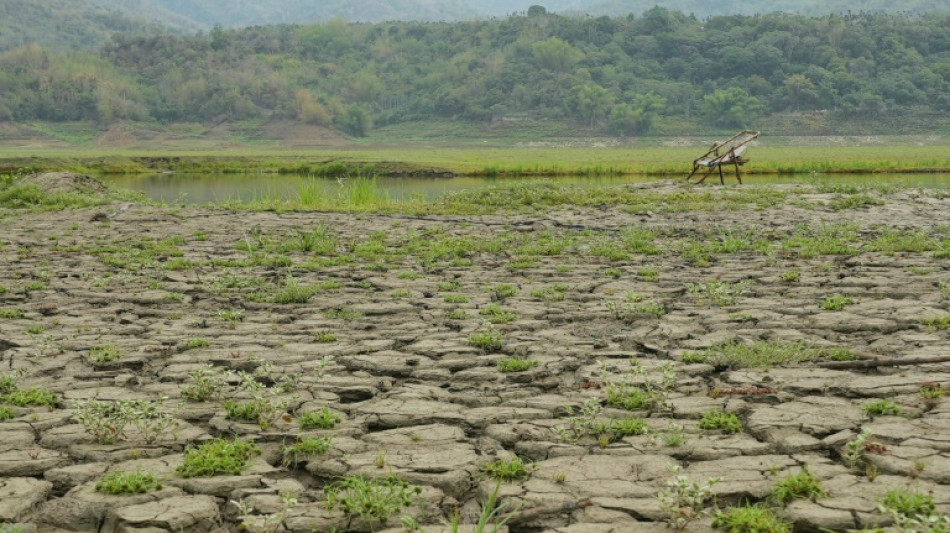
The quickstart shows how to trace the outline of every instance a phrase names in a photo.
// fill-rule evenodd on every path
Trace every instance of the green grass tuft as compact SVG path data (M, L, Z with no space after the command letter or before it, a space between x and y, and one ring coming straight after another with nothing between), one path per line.
M204 443L198 446L189 446L184 453L184 461L176 468L176 472L183 477L209 477L219 475L240 475L246 467L250 458L254 455L260 453L259 447L252 442L246 442L236 438L231 441L219 438Z
M110 471L103 476L95 485L95 491L111 495L124 495L143 494L161 489L162 485L156 477L152 473L144 471L124 472L126 471Z

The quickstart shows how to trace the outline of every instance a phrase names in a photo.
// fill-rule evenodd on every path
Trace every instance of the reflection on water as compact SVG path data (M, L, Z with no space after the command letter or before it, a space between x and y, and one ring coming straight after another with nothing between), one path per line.
M154 175L119 175L106 178L118 187L142 192L150 199L161 202L201 204L229 201L249 201L260 198L296 198L301 187L314 179L321 193L335 197L344 185L344 180L287 175L181 174L158 174ZM413 197L434 198L448 193L494 185L503 186L519 183L551 183L581 185L615 184L654 181L659 178L637 176L618 177L493 178L475 177L440 178L378 178L376 185L394 199L404 199ZM838 174L819 174L748 176L744 180L746 184L846 184L860 186L876 186L887 185L916 188L950 188L950 174L862 174L858 175ZM727 184L736 184L733 177Z

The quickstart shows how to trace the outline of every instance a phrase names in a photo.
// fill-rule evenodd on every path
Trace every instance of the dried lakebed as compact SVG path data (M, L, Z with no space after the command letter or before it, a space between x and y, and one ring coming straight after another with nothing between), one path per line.
M878 509L888 495L916 495L936 503L918 510L938 521L950 511L950 369L947 362L852 370L821 366L831 360L929 358L950 355L950 199L931 191L722 188L684 189L666 183L626 188L656 201L650 206L563 206L536 213L463 216L264 212L135 206L110 219L91 209L39 212L3 211L0 283L0 514L0 530L147 532L262 531L446 530L453 515L472 530L496 484L510 532L576 532L666 531L669 524L702 532L749 508L805 531L862 529L914 518ZM812 490L791 490L789 480L805 480Z

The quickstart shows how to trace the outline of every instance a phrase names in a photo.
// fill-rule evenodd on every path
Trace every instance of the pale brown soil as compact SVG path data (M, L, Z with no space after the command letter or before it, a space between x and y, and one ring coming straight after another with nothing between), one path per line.
M884 206L835 211L825 206L833 194L793 193L781 206L733 211L716 209L720 187L709 187L714 200L706 211L633 213L615 208L565 208L538 215L446 216L254 212L137 206L102 222L89 221L99 210L109 214L118 206L47 213L1 211L0 309L23 311L24 317L0 319L0 373L21 372L18 388L48 387L58 394L60 408L14 407L15 419L0 423L0 521L34 524L41 531L235 531L239 521L233 501L245 500L261 515L280 511L280 494L296 493L298 503L283 517L285 531L365 531L382 528L325 508L323 486L346 475L395 476L423 487L418 503L405 510L432 532L458 509L464 523L473 524L494 482L483 473L486 463L518 455L528 464L529 477L501 486L508 505L545 510L510 525L513 532L666 531L666 515L655 496L678 474L700 483L720 476L713 489L720 507L765 500L777 481L808 466L829 495L774 508L799 531L848 530L892 523L877 507L882 494L901 486L933 495L938 514L950 512L950 399L921 397L921 385L950 386L950 364L936 364L861 371L821 369L814 362L756 370L682 362L683 355L729 341L801 341L890 358L931 357L949 354L949 331L928 328L922 320L948 313L949 262L928 252L869 252L866 245L888 227L939 235L950 222L950 200L932 192L896 192L884 197ZM191 373L209 363L221 371L252 371L269 361L274 377L302 374L296 390L274 396L289 402L284 414L262 426L225 419L223 399L241 396L234 378L223 396L199 404L181 398ZM607 407L600 418L645 417L650 433L600 442L595 434L571 441L555 431L585 399L604 399L607 382L620 380L636 361L646 374L629 373L630 379L659 383L664 363L677 375L657 407L633 412ZM853 222L861 229L857 255L804 258L790 250L717 254L708 265L681 256L684 241L722 238L724 229L753 230L779 241L806 224ZM160 398L179 425L150 444L131 439L99 445L71 417L79 401ZM395 252L414 237L488 240L507 234L541 242L543 236L576 236L580 244L523 268L513 247L427 262L417 253ZM175 472L185 446L231 434L257 442L263 451L240 476L184 479ZM612 261L590 252L590 239L617 240L625 227L661 230L656 243L663 253ZM103 496L92 487L109 469L147 469L162 478L163 490L140 496ZM265 252L267 246L321 226L341 241L327 256L350 256L353 261L330 267L311 251ZM280 448L302 434L334 436L331 452L287 466ZM504 339L501 350L482 351L468 340L485 327L490 304L518 313L514 321L496 326ZM688 291L689 283L748 281L747 292L721 307ZM278 304L268 299L290 277L303 285L336 282L301 304ZM301 431L292 416L326 406L343 417L336 429ZM739 414L743 430L731 435L699 428L702 413L716 408ZM851 469L842 456L846 444L864 430L875 434L864 464ZM535 359L539 365L523 373L500 373L495 364L506 355ZM861 406L884 397L900 404L902 415L869 417ZM288 256L293 266L222 266L264 254ZM90 359L90 348L112 344L122 356L101 365ZM841 311L822 310L821 300L838 293L856 301ZM127 253L170 238L164 251L143 260ZM636 300L661 305L663 316L625 311ZM687 530L709 531L712 517L699 514ZM680 427L687 442L674 448L664 441ZM500 300L492 289L513 284L517 294ZM243 308L244 319L230 323L220 314ZM657 267L660 279L646 282L638 272ZM446 294L466 295L468 302L446 302ZM334 333L335 342L317 342L320 333ZM192 339L206 339L209 345L189 348ZM369 256L374 231L377 256ZM169 269L181 257L191 263Z

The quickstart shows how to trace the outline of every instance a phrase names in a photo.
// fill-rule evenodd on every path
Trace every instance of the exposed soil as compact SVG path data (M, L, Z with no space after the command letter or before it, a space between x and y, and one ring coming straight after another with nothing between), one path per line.
M38 187L46 193L73 193L99 195L107 193L108 188L98 180L90 176L68 172L51 172L47 173L36 173L25 176L18 181L19 185L27 186L32 185Z
M682 361L726 341L844 347L866 357L907 358L950 354L949 331L924 322L950 310L948 261L930 251L886 253L868 245L889 228L942 238L950 221L950 200L930 191L890 192L880 205L838 211L826 206L836 195L805 189L763 209L724 210L717 196L737 189L711 187L707 210L632 212L617 208L564 208L538 215L444 216L254 212L137 206L91 223L98 209L40 213L1 211L0 309L22 311L0 321L0 372L21 372L17 388L46 387L57 393L60 407L12 407L15 417L0 424L0 521L34 524L41 531L236 531L240 517L233 501L245 501L260 515L281 511L281 493L298 495L282 522L286 531L366 531L383 527L326 507L323 486L346 475L396 476L423 488L418 501L404 511L433 533L456 511L471 525L495 483L484 474L486 464L518 455L528 464L528 477L502 484L502 499L524 509L509 531L574 533L666 530L666 513L655 496L678 474L698 483L722 477L712 488L720 507L767 499L777 481L806 467L820 480L828 496L773 507L799 531L859 529L893 522L876 508L883 493L903 486L934 496L938 514L950 513L950 399L919 392L950 386L950 364L836 371L808 362L757 369ZM97 443L72 416L82 400L157 400L178 424L149 443L133 432L113 445ZM683 254L685 242L714 243L742 231L777 243L801 228L852 222L858 229L854 254L808 256L788 247L713 253L708 261ZM233 374L224 393L204 403L182 397L193 372L210 364L220 371L253 371L286 407L260 425L225 418L223 399L244 397ZM611 438L588 432L565 439L568 412L595 398L602 407L608 389L624 379L659 390L656 404L633 412L606 405L597 420L645 417L649 433ZM232 434L257 442L262 451L240 475L185 479L175 472L188 445ZM104 496L93 488L105 471L142 469L159 476L163 489L136 496ZM592 252L591 243L617 242L626 228L656 228L658 254L611 259ZM330 452L288 461L281 449L300 435L333 435ZM472 334L488 332L491 305L515 313L493 327L501 336L502 348L485 350L471 343ZM342 417L332 430L301 430L293 417L324 406ZM475 253L434 254L424 243L498 241L514 244ZM712 409L737 413L743 428L734 434L700 428L701 416ZM292 246L315 227L339 239L331 249L305 252ZM290 277L301 286L318 288L305 303L275 303L274 297ZM693 283L746 289L731 301L702 296ZM847 444L867 430L874 436L855 465L846 462ZM497 361L512 356L539 361L526 372L501 373ZM862 406L884 398L897 403L901 414L870 417ZM832 294L850 297L853 303L835 312L819 305ZM118 359L96 363L94 351L109 344L117 347ZM565 249L540 251L544 244L563 236L576 239ZM697 514L687 530L709 531L712 517ZM300 381L279 392L274 381L299 373ZM681 429L686 442L670 446ZM661 387L663 372L676 378ZM673 184L649 190L675 192Z

